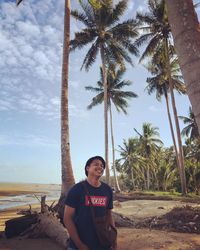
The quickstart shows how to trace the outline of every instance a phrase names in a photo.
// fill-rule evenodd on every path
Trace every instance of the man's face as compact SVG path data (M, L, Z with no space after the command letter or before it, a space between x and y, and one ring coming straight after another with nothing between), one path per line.
M91 164L88 166L87 167L88 176L99 177L101 177L103 174L104 169L103 164L99 159L94 159L96 160L93 160Z

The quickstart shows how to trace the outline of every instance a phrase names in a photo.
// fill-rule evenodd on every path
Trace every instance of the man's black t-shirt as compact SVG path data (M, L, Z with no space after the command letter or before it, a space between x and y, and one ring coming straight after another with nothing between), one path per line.
M65 204L71 207L75 208L74 222L76 226L79 236L82 242L88 246L90 250L103 250L106 248L101 248L95 231L95 227L92 220L91 209L90 211L88 195L86 194L82 183L78 183L72 187L69 192L65 201ZM94 187L86 181L87 188L94 208L95 213L95 217L101 217L106 215L106 209L113 209L113 200L112 191L110 187L102 181L100 187ZM71 239L69 245L72 248L77 249L77 248Z

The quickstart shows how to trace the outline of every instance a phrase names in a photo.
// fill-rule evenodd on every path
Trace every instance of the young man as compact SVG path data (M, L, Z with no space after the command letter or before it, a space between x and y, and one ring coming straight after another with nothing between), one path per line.
M105 162L103 158L99 156L94 156L87 161L85 167L85 173L87 177L85 184L87 189L90 196L88 200L88 196L85 191L83 184L81 182L73 186L69 192L65 202L64 223L69 233L70 237L69 247L68 250L109 250L111 249L116 250L116 247L110 248L101 247L95 230L95 226L93 222L90 205L90 200L91 200L95 212L95 216L98 217L105 216L106 213L108 213L108 217L110 224L114 226L114 222L112 217L111 210L113 207L113 197L111 188L106 184L100 181L100 178L103 174L105 167Z

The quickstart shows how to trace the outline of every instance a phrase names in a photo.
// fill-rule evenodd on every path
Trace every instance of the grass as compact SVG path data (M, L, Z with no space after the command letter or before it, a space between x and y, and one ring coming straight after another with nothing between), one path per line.
M160 191L134 191L129 193L129 196L143 197L145 198L145 197L149 199L156 199L156 198L166 200L170 199L173 200L178 200L186 202L195 202L200 203L200 196L195 194L196 193L189 193L185 196L182 195L182 193L177 192L173 189L168 192Z

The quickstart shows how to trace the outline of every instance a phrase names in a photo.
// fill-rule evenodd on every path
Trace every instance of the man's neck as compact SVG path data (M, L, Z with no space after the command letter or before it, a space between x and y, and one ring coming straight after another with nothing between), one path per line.
M87 176L87 180L89 184L95 187L99 187L101 185L100 178L88 177Z

